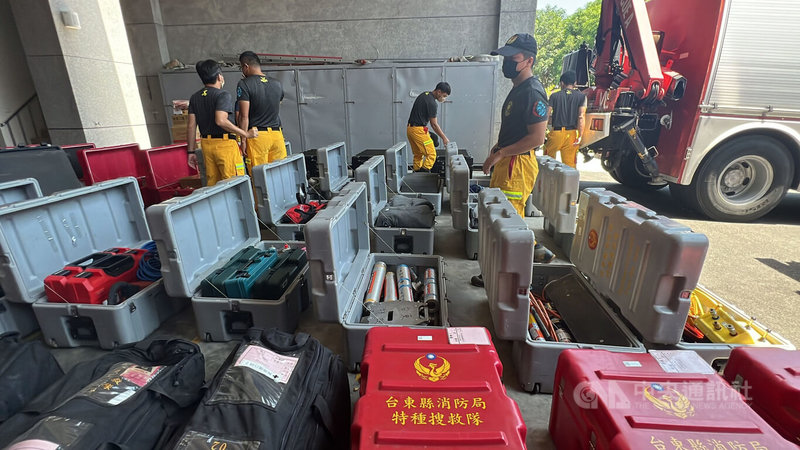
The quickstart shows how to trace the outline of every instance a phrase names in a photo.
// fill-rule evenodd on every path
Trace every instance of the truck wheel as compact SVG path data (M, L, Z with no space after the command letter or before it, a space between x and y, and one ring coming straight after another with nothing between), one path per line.
M767 136L747 136L732 140L714 151L711 155L701 166L695 176L691 186L699 211L713 220L740 222L752 221L763 216L773 209L784 197L788 189L794 169L792 159L786 147L777 140Z
M656 190L660 189L666 186L666 182L654 185L649 183L650 179L639 158L634 153L627 153L622 159L618 168L611 172L611 176L620 183L626 186L639 189Z

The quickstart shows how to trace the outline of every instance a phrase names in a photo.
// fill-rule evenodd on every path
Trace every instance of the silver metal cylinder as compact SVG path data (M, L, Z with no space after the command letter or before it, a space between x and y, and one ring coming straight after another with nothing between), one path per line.
M427 268L424 273L424 288L423 301L427 304L435 304L437 300L437 292L436 271L431 268Z
M395 279L395 272L387 272L385 276L384 287L384 302L390 302L397 301L398 297L397 286Z
M413 292L411 284L411 279L410 270L408 266L404 264L399 264L397 268L398 296L399 301L406 301L413 302Z
M363 303L370 303L379 301L387 268L385 263L380 261L375 263L372 273L368 290Z

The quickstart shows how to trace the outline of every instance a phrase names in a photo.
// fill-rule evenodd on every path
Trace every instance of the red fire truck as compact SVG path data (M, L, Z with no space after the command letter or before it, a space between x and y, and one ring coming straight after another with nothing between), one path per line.
M604 0L594 51L584 48L565 57L564 68L575 68L580 82L587 86L588 108L582 146L600 156L605 169L621 184L644 188L659 188L668 184L673 197L715 220L750 222L769 212L785 197L787 190L800 188L800 87L800 59L794 51L800 42L800 0ZM589 71L595 75L595 86L588 87Z

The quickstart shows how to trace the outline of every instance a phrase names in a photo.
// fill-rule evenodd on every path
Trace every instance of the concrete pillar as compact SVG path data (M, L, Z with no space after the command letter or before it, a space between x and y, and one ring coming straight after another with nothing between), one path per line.
M12 9L31 73L53 143L62 144L89 142L102 146L135 142L144 148L150 148L150 143L119 2L106 0L11 0ZM80 29L67 28L62 19L62 10L77 13Z
M496 49L504 45L508 38L517 33L527 33L533 35L534 31L535 23L537 0L500 0L500 6L498 26L497 45ZM500 80L497 86L494 116L494 133L495 137L499 133L501 117L501 111L502 105L507 95L510 91L512 87L512 83L503 77L500 67L498 65L497 79ZM536 75L536 66L534 66L534 75Z
M153 146L165 145L170 143L170 137L165 107L158 75L164 64L170 60L161 11L160 0L119 0L126 27L138 87L145 119L151 142Z

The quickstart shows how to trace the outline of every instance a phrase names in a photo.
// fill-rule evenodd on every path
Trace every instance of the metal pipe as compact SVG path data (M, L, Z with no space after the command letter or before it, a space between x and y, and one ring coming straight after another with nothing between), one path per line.
M369 288L365 297L364 303L370 303L379 301L386 272L386 264L380 261L375 263L372 273Z
M404 264L397 265L398 296L399 301L406 301L413 302L413 292L411 284L411 276L409 267Z
M398 295L397 289L397 285L395 279L395 272L387 272L385 276L384 289L384 302L390 302L397 301Z

